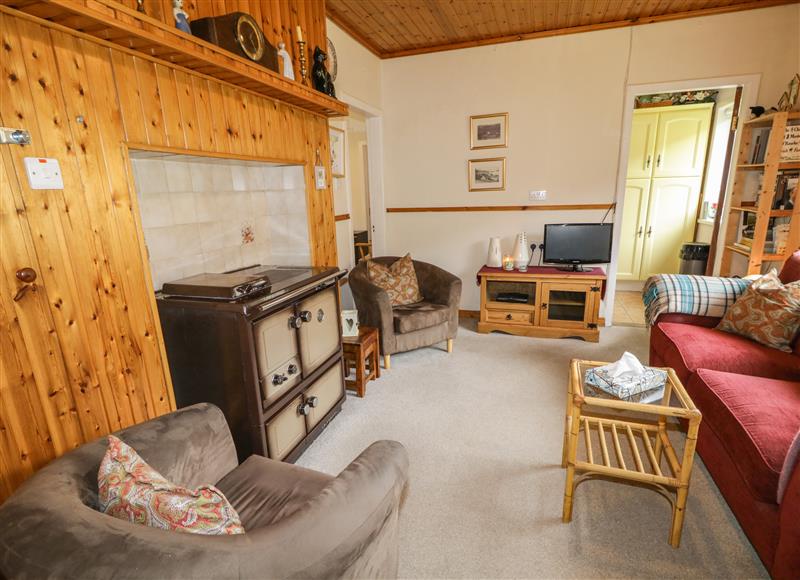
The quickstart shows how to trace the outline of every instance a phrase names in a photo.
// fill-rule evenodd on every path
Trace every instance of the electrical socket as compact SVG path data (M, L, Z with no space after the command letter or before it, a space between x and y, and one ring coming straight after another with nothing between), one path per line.
M547 194L547 190L529 190L529 201L542 201L546 200Z

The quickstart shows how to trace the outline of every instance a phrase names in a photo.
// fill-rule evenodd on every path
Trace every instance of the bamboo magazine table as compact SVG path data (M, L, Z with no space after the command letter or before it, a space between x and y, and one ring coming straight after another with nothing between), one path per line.
M585 382L585 374L588 369L609 363L572 359L570 370L562 460L562 466L567 468L562 522L571 522L574 492L577 485L587 478L600 477L637 482L651 487L668 498L672 505L672 523L669 535L669 544L675 548L679 547L701 413L688 395L673 369L665 369L668 375L665 387L641 393L627 400L621 400ZM684 437L683 450L680 459L669 437ZM688 427L684 432L667 423L672 417L686 420Z

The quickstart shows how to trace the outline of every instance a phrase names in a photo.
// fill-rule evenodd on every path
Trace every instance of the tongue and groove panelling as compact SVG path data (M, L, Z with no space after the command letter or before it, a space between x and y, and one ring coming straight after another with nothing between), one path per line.
M174 404L139 219L126 145L224 156L304 163L313 262L318 265L336 264L335 228L331 191L314 189L313 167L318 153L329 168L328 125L326 118L59 27L0 6L0 125L27 129L33 138L30 146L3 146L0 153L2 164L0 326L2 365L0 372L0 501L49 460L111 431L169 412ZM31 190L27 182L23 157L57 157L66 187L62 190ZM11 299L22 285L13 275L21 267L34 267L39 275L35 287L16 302Z

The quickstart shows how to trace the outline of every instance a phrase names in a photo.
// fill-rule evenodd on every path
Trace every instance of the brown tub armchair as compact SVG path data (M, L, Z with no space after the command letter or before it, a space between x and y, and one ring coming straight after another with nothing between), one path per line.
M453 341L458 332L459 310L462 283L459 278L440 268L431 264L415 260L413 262L423 301L418 303L392 307L388 294L369 280L366 261L364 259L350 272L349 283L358 312L360 325L379 328L380 334L380 347L386 369L390 368L390 355L446 342L447 351L452 353ZM400 258L394 257L373 258L376 263L389 266Z
M62 578L89 579L101 578L148 579L207 578L224 579L271 578L396 577L398 561L398 509L407 478L408 458L399 442L376 441L336 477L253 455L240 465L223 412L211 404L198 404L118 432L121 439L133 447L152 466L173 482L191 487L214 482L238 512L247 533L228 536L211 536L161 530L120 520L97 511L97 470L107 447L105 437L74 450L41 469L0 507L0 578L19 579Z

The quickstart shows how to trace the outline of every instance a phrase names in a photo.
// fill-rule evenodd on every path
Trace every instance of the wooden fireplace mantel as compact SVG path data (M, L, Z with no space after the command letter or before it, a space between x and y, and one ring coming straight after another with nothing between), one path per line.
M146 55L160 59L277 100L329 117L348 115L348 106L297 81L293 81L198 38L183 32L160 21L112 0L0 0L2 5Z

